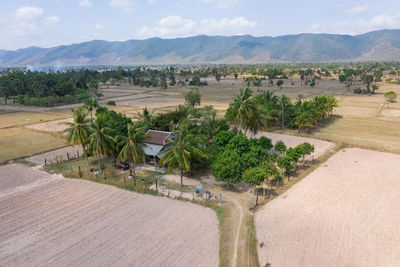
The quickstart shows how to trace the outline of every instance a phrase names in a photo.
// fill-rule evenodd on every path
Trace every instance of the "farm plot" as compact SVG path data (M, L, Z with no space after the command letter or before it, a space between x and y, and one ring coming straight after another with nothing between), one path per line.
M400 218L400 211L398 207L400 200L399 155L360 149L353 148L340 151L331 158L323 165L309 175L277 199L271 201L258 212L255 217L260 265L263 266L269 263L273 266L397 266L400 261L400 229L398 225Z
M83 155L82 153L83 151L81 146L76 146L74 147L71 146L67 147L43 153L27 158L25 159L33 163L40 165L44 165L46 159L50 165L51 160L54 163L57 159L57 157L59 161L68 159L68 155L71 158L75 158Z
M46 122L39 123L28 125L26 127L31 129L40 131L49 132L61 132L67 128L68 126L61 123L66 122L73 122L73 118L67 118L69 119L58 120Z
M15 159L20 157L29 156L42 152L66 146L65 145L65 139L60 136L36 131L29 129L17 127L12 127L14 128L0 129L0 163L8 160Z
M262 136L264 136L272 140L273 145L274 144L278 141L283 141L287 147L294 147L305 142L307 142L314 145L315 149L314 153L310 156L316 158L317 158L321 156L330 149L334 147L335 144L331 142L316 139L296 136L288 135L284 134L280 134L268 132L260 132L254 137L259 138Z
M0 198L0 261L2 266L33 266L37 265L52 266L83 265L100 266L219 266L219 233L216 215L212 210L189 203L158 197L143 195L88 181L61 178L51 180L36 186L27 186L25 190L20 190ZM30 167L16 165L0 166L0 173L7 172L9 177L14 177L15 181L19 179L30 180ZM36 170L41 173L43 179L48 179L49 174Z

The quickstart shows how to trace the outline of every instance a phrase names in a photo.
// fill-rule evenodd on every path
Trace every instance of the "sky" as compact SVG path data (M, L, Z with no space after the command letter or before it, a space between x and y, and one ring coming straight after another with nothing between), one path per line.
M167 0L2 0L0 5L0 49L13 50L32 46L47 47L77 43L96 39L112 41L121 41L133 39L144 39L153 37L170 38L194 36L202 34L226 36L248 34L256 36L275 36L302 33L331 33L356 35L375 30L400 28L400 0L367 0L363 1L345 0L324 1L318 0L180 0L173 1Z

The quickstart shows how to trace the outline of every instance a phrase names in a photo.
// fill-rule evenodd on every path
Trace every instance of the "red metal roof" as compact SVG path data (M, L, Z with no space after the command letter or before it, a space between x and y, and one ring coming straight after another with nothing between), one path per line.
M163 146L166 145L166 139L172 135L172 133L170 132L160 131L152 130L148 130L147 133L150 137L149 139L145 141L145 143L154 144Z

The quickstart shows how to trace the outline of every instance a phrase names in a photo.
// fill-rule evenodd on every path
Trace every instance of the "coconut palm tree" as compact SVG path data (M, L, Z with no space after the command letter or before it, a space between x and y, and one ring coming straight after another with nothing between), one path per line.
M154 109L150 111L149 110L147 107L145 107L142 112L143 113L137 112L137 114L133 118L138 120L138 121L142 122L143 126L147 128L148 129L152 128L154 124L155 110L156 109Z
M94 109L99 107L99 105L96 99L92 98L89 98L84 101L84 107L90 114L91 120L92 118L92 112Z
M96 152L98 161L98 166L100 172L101 170L101 166L100 155L104 155L108 153L113 151L114 147L114 140L111 135L113 131L110 127L106 127L105 122L102 115L95 120L91 122L90 128L91 134L89 138L90 149L91 148L93 152Z
M142 162L144 155L144 148L145 146L144 141L150 137L146 133L143 128L139 128L137 121L133 124L128 124L128 132L127 136L118 136L115 138L115 142L117 145L117 149L120 149L117 159L119 161L129 161L131 165L130 168L130 176L134 176L134 183L136 184L135 164Z
M198 148L198 143L195 137L195 135L191 134L186 135L182 132L180 133L176 133L174 140L168 139L170 146L165 149L158 154L161 155L160 163L168 165L168 171L170 171L172 166L176 166L180 169L181 189L183 186L183 170L190 171L191 169L191 160L195 158L204 158L208 157Z
M86 147L88 139L90 132L89 124L90 120L87 117L87 113L83 107L76 109L72 109L74 116L74 122L67 122L61 123L68 126L64 131L66 134L66 140L67 144L78 145L82 146L84 156L86 160L88 170L90 173L90 167L88 159L86 153Z
M239 123L239 129L238 133L243 129L247 132L248 126L248 121L255 117L255 116L259 111L254 99L252 92L249 88L246 88L241 90L239 94L235 97L234 102L232 102L227 113L228 118L235 123Z

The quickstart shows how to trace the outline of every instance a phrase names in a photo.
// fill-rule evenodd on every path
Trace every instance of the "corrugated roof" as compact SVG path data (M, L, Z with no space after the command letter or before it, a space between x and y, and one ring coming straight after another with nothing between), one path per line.
M152 130L148 130L147 133L150 137L149 139L144 142L146 143L158 145L164 146L166 143L165 144L166 139L172 135L172 133L170 132L160 131Z
M144 148L144 153L149 156L158 156L158 154L164 147L165 146L152 144L147 144Z

